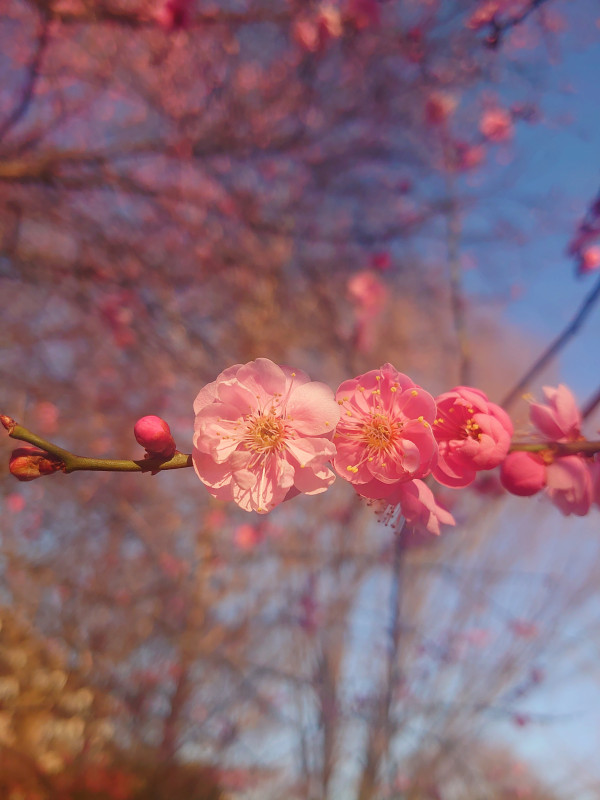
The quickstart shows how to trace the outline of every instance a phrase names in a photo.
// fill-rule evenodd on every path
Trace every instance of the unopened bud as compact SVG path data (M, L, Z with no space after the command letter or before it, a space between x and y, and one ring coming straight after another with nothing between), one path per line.
M134 427L134 434L136 439L141 446L145 448L150 457L157 456L168 459L172 457L176 450L176 445L169 428L168 424L158 416L150 415L142 418L138 420Z
M531 496L543 489L546 484L546 467L544 461L539 455L523 451L516 451L509 454L502 464L500 479L503 487L511 493L520 496Z
M30 481L43 476L51 474L59 470L63 463L49 454L45 451L35 447L25 446L16 449L12 452L9 463L9 467L11 474L21 481Z
M15 421L11 418L5 415L0 415L0 422L9 433L10 435L14 429L16 425Z

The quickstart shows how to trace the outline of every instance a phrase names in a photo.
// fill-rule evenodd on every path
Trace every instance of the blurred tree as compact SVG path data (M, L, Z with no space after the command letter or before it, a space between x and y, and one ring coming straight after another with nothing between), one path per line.
M133 422L146 413L166 416L180 450L190 450L192 401L199 388L229 364L263 355L304 368L331 384L387 360L439 392L473 375L491 396L500 396L514 370L524 368L535 347L501 325L487 305L467 301L464 290L464 243L477 238L494 245L482 270L495 298L505 287L492 251L498 240L519 242L522 232L505 218L495 199L511 171L491 157L509 160L519 126L540 121L538 66L547 62L544 49L520 50L515 37L551 43L560 38L551 3L319 2L88 2L84 0L5 0L0 22L0 203L3 408L31 428L85 454L142 457L132 435ZM55 476L20 489L7 480L2 489L1 594L7 617L1 633L0 737L20 782L26 769L39 792L85 792L97 746L112 796L187 797L204 790L201 763L215 767L215 784L240 797L356 798L403 797L545 796L528 774L509 776L504 755L478 738L500 720L520 730L553 718L527 706L552 673L554 658L570 657L573 670L586 664L599 633L585 616L598 586L596 541L574 548L526 515L498 536L495 524L504 505L492 478L455 505L462 530L436 545L374 527L371 510L338 486L324 497L300 499L260 521L211 502L193 474ZM515 103L504 102L489 88L507 74L514 82ZM77 712L64 706L70 696L92 700ZM61 652L55 664L41 636ZM96 746L94 730L112 731ZM582 623L576 635L563 622Z

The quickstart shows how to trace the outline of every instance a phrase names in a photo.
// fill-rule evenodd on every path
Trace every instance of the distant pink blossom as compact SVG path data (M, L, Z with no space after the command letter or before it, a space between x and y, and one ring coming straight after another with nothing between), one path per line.
M578 274L586 274L600 268L600 245L592 245L581 251L578 267Z
M348 281L347 286L348 294L355 307L356 326L354 331L357 349L364 352L369 350L373 343L373 325L377 317L385 306L388 295L388 290L377 274L370 270L364 270L353 275Z
M385 500L396 491L398 483L405 483L428 475L437 461L437 446L432 430L435 413L435 402L432 396L387 362L378 370L373 370L341 384L335 396L343 411L335 435L337 453L333 462L337 473L350 482L360 496Z
M450 166L454 169L461 171L467 171L479 167L485 159L486 153L485 147L481 145L472 145L466 141L458 140L455 141L449 155Z
M474 30L478 30L490 23L494 17L499 11L501 7L499 0L485 0L477 5L470 15L466 23L467 27Z
M435 126L445 124L457 107L457 99L446 92L433 91L428 97L425 103L425 120L428 125Z
M456 488L467 486L472 483L478 471L491 469L497 466L505 459L510 446L513 429L512 421L501 407L491 402L482 391L469 387L459 386L437 397L437 416L434 422L434 433L439 449L438 463L433 470L433 477L443 485Z
M263 537L262 531L258 527L247 523L243 523L236 528L234 534L234 541L237 547L243 550L252 550L260 543Z
M480 120L479 129L483 136L490 141L498 143L507 141L513 136L513 125L512 114L508 110L498 107L486 109Z
M334 399L332 390L324 384L312 381L301 371L279 366L264 357L246 364L229 367L199 392L194 404L195 413L193 462L196 473L212 495L221 500L232 500L245 510L266 513L290 496L300 493L317 494L325 491L336 477L326 464L335 454L335 447L330 440L340 416L340 410Z
M188 27L191 23L190 0L164 0L155 13L154 17L158 24L166 30L171 31Z
M510 621L510 627L516 636L525 639L531 639L536 638L539 634L539 627L533 622L523 619L516 618Z

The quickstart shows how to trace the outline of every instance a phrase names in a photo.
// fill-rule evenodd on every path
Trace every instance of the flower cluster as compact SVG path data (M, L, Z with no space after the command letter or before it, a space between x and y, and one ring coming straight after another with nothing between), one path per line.
M522 496L531 496L545 489L552 502L566 515L572 514L582 516L588 513L595 496L596 502L600 505L600 463L580 454L564 455L559 456L554 448L550 446L537 452L516 451L509 454L502 464L501 473L501 484L511 493ZM530 419L537 432L538 439L543 442L561 444L576 443L584 440L581 431L581 415L572 394L566 386L560 384L558 388L543 387L548 404L530 403Z
M234 502L242 509L264 514L298 494L316 495L327 490L337 474L370 504L375 504L386 521L402 522L411 529L439 534L441 525L454 525L453 516L434 498L431 482L453 489L471 486L478 473L500 467L502 487L515 495L530 496L544 491L563 514L586 515L594 502L600 506L600 442L588 442L581 433L582 416L570 391L564 386L543 389L547 403L530 402L530 419L536 432L534 441L513 443L513 425L506 412L478 389L460 385L436 398L389 363L342 383L335 393L326 385L312 380L301 371L262 358L229 367L199 392L194 403L195 418L192 456L179 452L167 423L158 416L144 416L135 424L134 435L146 451L145 458L137 461L84 459L40 439L3 414L0 422L12 437L48 448L20 447L12 453L9 469L22 482L60 471L99 469L151 472L194 465L195 473L215 499ZM240 547L257 541L258 530L240 526Z
M445 486L462 487L471 483L478 471L496 468L508 454L513 429L507 414L478 390L460 386L436 399L389 363L341 384L335 395L323 384L312 382L300 371L278 366L264 358L249 363L228 368L198 394L194 407L196 413L193 460L195 472L215 498L235 501L240 507L264 513L298 493L315 494L326 490L335 477L328 465L330 461L336 473L351 484L359 495L388 507L387 516L398 511L410 527L439 534L441 524L455 524L451 514L436 502L434 495L423 479L431 475Z

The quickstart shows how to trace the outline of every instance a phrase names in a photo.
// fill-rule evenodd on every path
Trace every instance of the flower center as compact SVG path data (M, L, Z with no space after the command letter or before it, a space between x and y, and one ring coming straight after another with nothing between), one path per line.
M464 434L465 438L471 438L477 440L481 438L480 426L476 423L472 417L465 422L464 428Z
M285 437L285 427L283 421L271 413L267 416L261 415L250 418L247 430L244 439L247 448L259 453L268 453L280 449L283 445Z
M386 450L393 441L395 436L397 425L391 422L387 417L380 414L374 414L369 421L363 427L363 439L366 445L371 449L378 451Z

